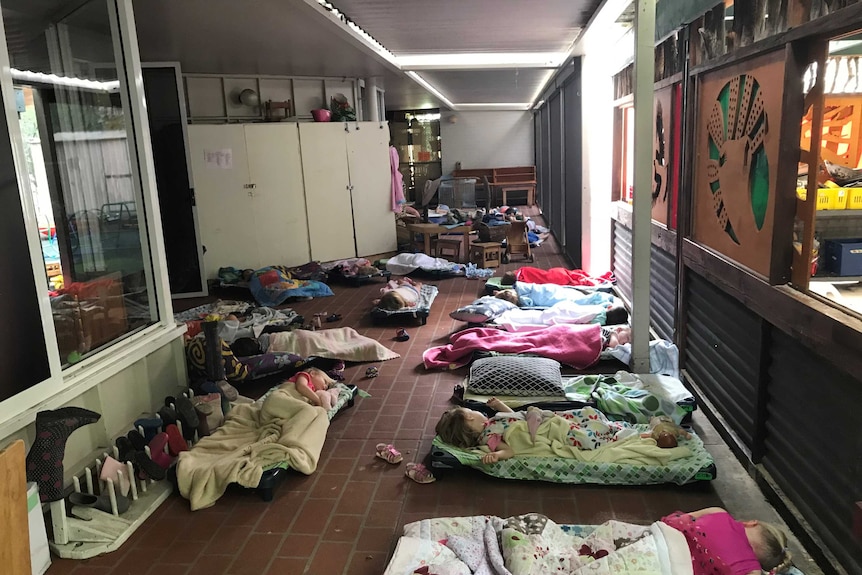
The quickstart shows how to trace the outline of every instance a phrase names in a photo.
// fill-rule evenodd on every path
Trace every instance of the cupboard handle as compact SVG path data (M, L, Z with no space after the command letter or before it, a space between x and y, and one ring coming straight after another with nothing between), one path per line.
M256 184L252 183L248 183L250 184L246 184L242 187L245 189L256 189Z

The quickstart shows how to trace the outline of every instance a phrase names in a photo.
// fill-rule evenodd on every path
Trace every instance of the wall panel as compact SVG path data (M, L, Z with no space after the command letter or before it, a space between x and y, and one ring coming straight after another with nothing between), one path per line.
M616 285L622 296L631 302L632 296L632 233L630 229L626 227L618 221L614 221L614 229L612 261L612 269L617 281Z
M650 323L660 338L670 341L674 341L674 312L676 301L676 262L672 255L652 244L651 249L650 304Z
M830 548L843 550L842 563L859 567L854 573L862 573L862 549L852 536L853 510L856 501L862 500L862 422L857 413L862 401L862 379L834 368L784 333L773 329L770 352L768 413L767 417L763 466L821 536L826 537Z
M698 274L690 273L687 286L686 331L686 370L749 449L753 447L755 435L761 341L761 321L759 317Z

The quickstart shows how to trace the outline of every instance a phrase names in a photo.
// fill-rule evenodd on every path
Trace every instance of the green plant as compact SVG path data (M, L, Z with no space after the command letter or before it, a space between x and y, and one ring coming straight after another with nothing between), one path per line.
M331 121L335 122L344 121L357 121L356 113L353 107L346 101L340 102L333 98L332 97L330 104L330 111L332 115Z

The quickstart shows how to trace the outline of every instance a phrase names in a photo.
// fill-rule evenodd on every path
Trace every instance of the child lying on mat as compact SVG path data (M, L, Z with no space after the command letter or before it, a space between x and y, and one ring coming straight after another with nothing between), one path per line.
M294 383L296 391L313 405L322 407L329 412L337 402L339 394L338 390L335 386L335 381L323 371L318 368L312 367L297 373L289 379L286 383Z
M707 573L760 575L764 571L772 574L785 572L792 564L790 553L787 549L787 535L779 528L769 523L757 521L737 521L723 508L713 507L688 513L676 512L662 518L662 522L683 533L690 551L694 573Z
M617 325L626 323L628 319L628 313L624 306L613 304L613 298L608 298L606 294L595 294L587 295L568 288L557 288L557 286L537 286L544 288L550 287L561 291L559 296L541 300L545 315L552 317L565 317L576 311L584 318L592 316L593 319L574 322L572 323L597 323L601 325ZM505 289L495 292L495 297L519 306L532 307L536 300L529 298L521 298L515 289ZM521 309L515 312L528 313L535 310ZM522 284L527 287L532 284ZM530 301L528 306L524 301ZM560 323L566 323L565 319ZM610 299L610 303L606 300Z
M422 284L414 281L407 277L403 277L391 280L381 289L382 297L372 302L380 309L390 311L397 311L406 308L416 307L419 301Z
M486 446L490 451L482 456L482 463L489 464L508 459L516 455L515 449L503 441L504 433L514 426L524 426L534 444L541 424L551 421L552 425L543 428L547 434L550 427L565 430L565 440L573 447L584 450L591 450L637 433L621 423L608 420L604 414L590 407L558 413L531 408L524 412L515 412L497 397L487 400L487 405L498 412L490 418L480 412L461 407L457 407L444 412L435 429L438 436L445 442L464 449Z

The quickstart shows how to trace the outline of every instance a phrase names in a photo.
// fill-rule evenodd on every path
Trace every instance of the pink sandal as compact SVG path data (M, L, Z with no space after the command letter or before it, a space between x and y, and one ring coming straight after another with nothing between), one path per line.
M391 444L378 443L376 447L376 456L386 461L391 464L399 464L403 459L402 454Z
M405 475L414 481L421 484L433 483L436 479L424 464L411 462L406 465L406 470Z

